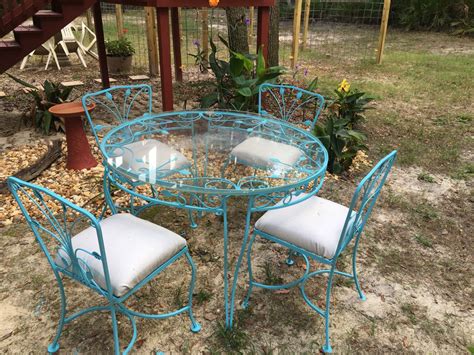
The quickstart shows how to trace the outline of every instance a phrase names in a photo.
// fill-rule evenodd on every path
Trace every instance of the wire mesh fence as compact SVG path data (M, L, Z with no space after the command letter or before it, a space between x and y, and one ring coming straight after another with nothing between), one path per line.
M384 0L301 0L303 4L302 9L299 60L303 62L328 58L335 60L342 64L362 60L375 61L376 51ZM191 9L180 9L180 26L181 48L183 68L185 73L198 70L199 61L191 55L196 55L208 46L206 38L211 37L222 51L224 45L218 40L218 35L227 38L227 23L225 9L220 8L206 9L189 8ZM147 40L144 8L122 4L124 34L133 44L136 51L133 64L134 71L148 72L149 63L149 50ZM291 65L295 6L296 0L282 0L278 2L280 13L279 34L280 64L286 66ZM104 30L106 40L115 39L119 36L116 11L116 5L102 2ZM252 16L251 9L247 9L247 19L250 49L255 51L256 43L256 8ZM305 29L305 17L307 17L307 29Z

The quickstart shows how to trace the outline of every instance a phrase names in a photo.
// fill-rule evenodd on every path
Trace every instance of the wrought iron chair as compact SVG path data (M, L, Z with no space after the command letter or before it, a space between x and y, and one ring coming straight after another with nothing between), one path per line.
M312 129L315 124L324 105L325 99L319 94L296 87L286 85L262 84L259 89L259 114L292 122L297 122L304 123ZM292 145L290 140L286 141L274 141L271 136L263 136L257 131L251 133L249 137L232 149L230 156L223 168L223 175L225 170L230 162L238 163L261 169L272 169L275 165L284 166L294 166L302 156L302 152L299 148Z
M56 352L59 348L59 339L64 326L82 315L97 311L110 312L112 320L114 351L117 355L121 351L117 318L117 313L123 314L130 320L133 330L133 335L123 353L128 353L132 348L137 338L135 317L161 319L187 312L191 320L193 332L198 332L200 328L192 313L192 297L196 274L196 269L188 250L186 240L167 229L129 214L115 214L100 221L90 213L49 190L11 176L8 180L8 186L32 230L53 271L59 287L61 299L59 323L56 335L48 348L48 352ZM152 279L184 255L191 268L191 277L187 305L172 312L160 314L146 314L126 308L125 302ZM63 277L68 277L97 293L105 299L105 304L91 307L67 316L65 291L63 284Z
M356 255L361 234L381 190L395 160L397 151L393 151L379 162L360 182L354 194L349 208L328 200L314 196L292 206L268 211L256 222L254 232L248 246L249 289L243 303L244 307L248 306L249 300L253 287L258 287L272 290L289 288L299 286L304 301L315 311L325 318L325 343L323 347L324 352L332 352L329 334L330 304L331 289L334 275L341 275L354 280L360 299L365 301L365 296L361 290L356 271ZM261 237L290 249L294 255L301 255L306 262L306 271L301 278L282 285L267 285L254 280L251 261L252 246L257 235ZM310 277L328 273L325 310L311 302L305 292L305 283ZM336 264L339 256L348 246L354 239L352 255L352 274L336 270ZM310 272L309 258L329 266L327 269Z
M109 130L124 122L152 114L152 89L149 84L134 85L116 86L96 92L83 95L82 102L84 108L91 104L95 104L95 109L91 111L85 110L87 119L98 146L101 147L101 139ZM122 139L128 139L131 143L121 146L117 153L123 161L123 170L129 168L136 171L142 168L147 169L152 165L160 169L160 174L166 173L170 174L191 174L188 168L192 165L184 155L170 146L158 140L150 139L139 141L135 140L131 131L129 136ZM130 178L122 177L135 188L145 184ZM130 213L135 214L139 212L134 205L134 197L130 194ZM154 156L156 161L150 162L143 158ZM197 226L190 215L192 227ZM157 154L148 154L151 150ZM104 192L110 195L110 190ZM104 182L104 186L110 186ZM153 186L149 186L153 192ZM111 201L110 197L107 201Z

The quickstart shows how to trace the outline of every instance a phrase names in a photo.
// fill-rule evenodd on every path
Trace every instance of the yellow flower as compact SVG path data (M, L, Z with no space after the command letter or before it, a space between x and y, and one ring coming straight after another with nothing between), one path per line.
M350 88L350 86L349 82L345 79L343 79L343 81L339 84L338 91L341 92L345 92L345 93L349 92Z
M216 7L218 5L219 1L220 0L209 0L209 3L210 7Z

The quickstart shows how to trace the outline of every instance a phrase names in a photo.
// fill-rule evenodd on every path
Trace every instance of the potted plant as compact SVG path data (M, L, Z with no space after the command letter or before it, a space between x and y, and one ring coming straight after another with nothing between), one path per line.
M116 40L106 41L105 45L107 56L107 61L108 67L110 72L116 74L126 73L130 71L132 62L132 55L136 52L132 44L129 40L124 37Z

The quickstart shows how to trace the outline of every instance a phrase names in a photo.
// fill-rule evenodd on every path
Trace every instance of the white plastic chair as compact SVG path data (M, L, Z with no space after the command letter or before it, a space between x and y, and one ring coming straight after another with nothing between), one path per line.
M80 32L81 32L79 39L79 44L81 48L84 52L88 54L95 59L98 60L98 54L92 50L92 49L96 43L97 39L96 38L95 32L90 29L84 22L81 22L81 28ZM86 36L87 34L90 39L86 45Z
M20 70L24 69L27 63L28 59L34 55L43 56L48 55L44 71L47 70L51 61L51 58L53 58L58 70L61 70L56 52L55 51L57 45L54 37L49 39L38 48L23 58L20 66Z
M71 52L76 53L81 63L85 68L87 65L82 54L83 54L83 50L81 44L75 36L73 32L73 25L67 24L61 31L61 35L62 39L58 43L62 48L65 54L69 56Z

